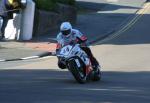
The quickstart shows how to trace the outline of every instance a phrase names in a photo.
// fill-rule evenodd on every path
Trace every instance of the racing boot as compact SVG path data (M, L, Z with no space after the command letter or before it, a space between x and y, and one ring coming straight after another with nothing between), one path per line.
M64 61L59 58L58 59L58 67L61 69L66 69L66 65Z

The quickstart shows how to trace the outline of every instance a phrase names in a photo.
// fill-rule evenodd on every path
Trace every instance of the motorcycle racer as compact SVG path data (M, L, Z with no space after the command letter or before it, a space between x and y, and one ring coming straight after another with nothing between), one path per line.
M61 48L66 45L74 43L77 43L81 45L81 49L86 52L89 57L91 61L92 66L95 72L96 71L97 71L99 64L95 57L93 55L89 47L88 46L87 41L87 37L80 32L79 30L75 29L73 29L71 24L68 22L63 22L60 27L60 32L57 36L57 43L56 52L60 50L60 48ZM65 63L59 58L58 59L58 67L62 69L65 69L66 67Z

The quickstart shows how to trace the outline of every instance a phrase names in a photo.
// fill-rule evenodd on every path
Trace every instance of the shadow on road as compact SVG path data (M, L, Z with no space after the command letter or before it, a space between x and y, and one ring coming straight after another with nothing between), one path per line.
M87 35L88 39L89 39L90 43L94 43L98 41L100 41L106 38L110 37L115 33L119 34L118 33L117 31L122 30L117 38L110 41L105 42L102 44L110 44L121 45L140 44L148 44L150 43L150 39L149 32L150 22L149 17L150 19L150 14L143 12L146 14L140 13L142 14L133 14L136 12L132 12L138 10L142 7L138 6L136 7L132 6L128 6L120 5L105 3L97 3L81 1L78 1L77 3L79 10L82 9L87 10L86 14L78 15L77 25L76 23L75 28L79 29L83 34ZM141 18L140 19L136 19L132 22L129 25L128 23L135 17L140 17L141 15ZM116 10L121 10L119 9L126 9L128 10L123 13ZM127 25L128 25L125 29L121 29ZM57 33L56 31L53 37L57 37L55 36ZM142 6L143 1L140 1ZM43 39L44 41L46 40L50 41L47 39ZM38 41L42 41L42 39L41 40ZM54 42L55 41L51 41L52 42ZM112 12L115 11L117 12ZM109 11L111 12L106 12Z
M86 11L87 10L91 10L91 12L94 11L92 12L105 11L111 11L121 9L140 9L140 7L128 6L122 5L118 5L110 3L98 3L83 1L78 1L76 4L77 8L80 10L84 9ZM106 6L110 8L104 9L102 9Z
M150 19L150 14L145 14L141 15L137 14L138 15L128 14L118 14L123 17L126 17L122 15L129 15L125 22L122 23L122 24L115 27L107 33L106 33L103 35L99 35L99 38L97 35L97 38L90 43L95 43L95 42L103 40L107 38L111 38L111 39L104 42L98 44L109 44L120 45L124 45L141 44L150 44L150 37L149 33L150 31L149 26L150 28L150 22L149 17ZM131 18L133 18L134 17L141 17L138 19L136 19L132 22L130 22ZM107 15L111 15L109 14L104 14ZM101 29L100 27L99 29Z
M133 14L126 14L104 13L96 13L99 11L105 12L106 11L114 11L120 9L127 9L135 10L140 9L140 7L126 6L122 5L118 5L106 3L97 3L82 1L78 1L77 4L77 8L82 11L84 8L82 16L78 15L77 22L75 26L75 28L80 29L83 34L87 35L90 40L92 36L93 37L97 35L101 35L101 37L105 36L107 32L111 30L120 24L126 19ZM34 37L32 41L29 42L49 42L54 43L57 41L53 39L50 38L55 38L59 30L57 30L47 34L36 37ZM107 4L107 8L104 9L104 8ZM85 9L85 13L84 11Z
M102 79L102 81L98 82L91 82L84 84L78 84L72 77L69 72L65 71L48 70L44 70L40 69L42 70L1 70L0 73L0 99L1 103L55 103L107 103L141 103L145 103L150 100L149 96L150 94L150 88L149 90L150 83L148 82L150 78L150 72L115 72L113 71L103 72Z

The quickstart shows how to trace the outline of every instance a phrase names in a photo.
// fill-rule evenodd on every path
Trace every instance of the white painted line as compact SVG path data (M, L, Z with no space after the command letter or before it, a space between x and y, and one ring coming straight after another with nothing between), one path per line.
M110 3L117 2L118 2L118 0L107 0L107 2L112 2Z
M57 38L48 38L48 39L57 41Z
M6 60L0 60L0 62L4 62Z
M39 56L29 56L31 57L20 58L23 60L30 59L39 58Z

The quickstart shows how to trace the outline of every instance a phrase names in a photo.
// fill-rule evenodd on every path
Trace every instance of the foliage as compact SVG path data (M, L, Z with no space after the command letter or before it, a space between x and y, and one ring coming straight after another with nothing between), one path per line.
M53 10L55 8L55 4L54 0L34 0L36 4L36 7L39 9L46 10L50 11L48 10Z
M70 5L75 5L75 0L34 0L36 4L36 7L39 9L50 11L54 10L56 6L57 3L60 3Z
M75 5L75 0L55 0L55 2L59 2L59 3L71 5Z

